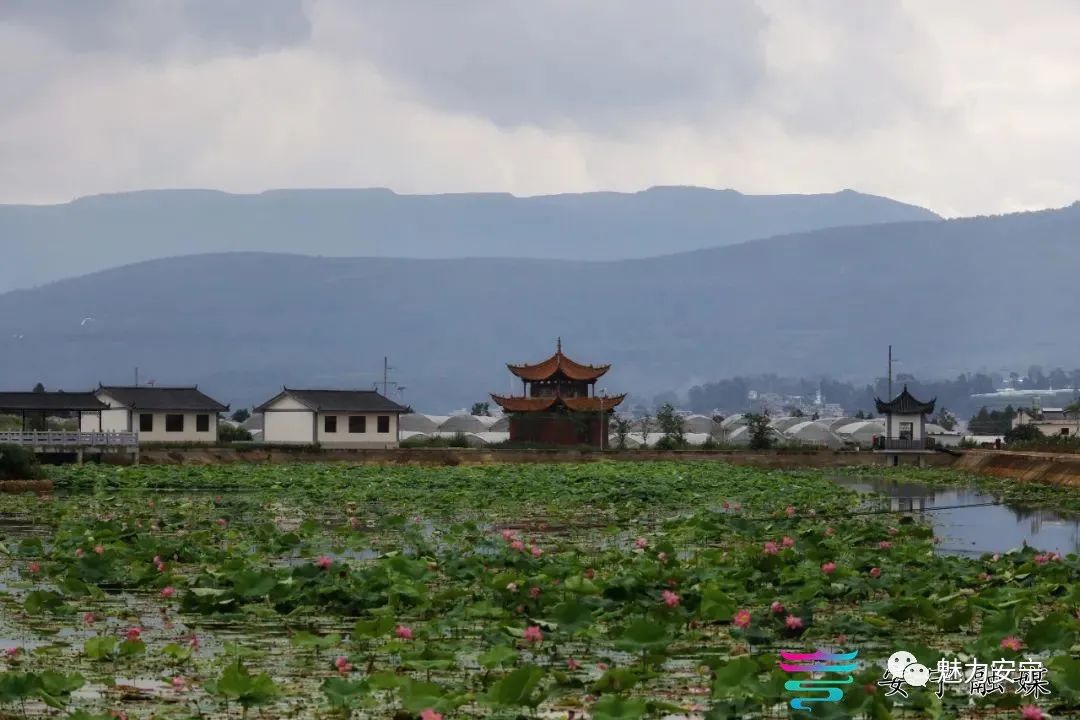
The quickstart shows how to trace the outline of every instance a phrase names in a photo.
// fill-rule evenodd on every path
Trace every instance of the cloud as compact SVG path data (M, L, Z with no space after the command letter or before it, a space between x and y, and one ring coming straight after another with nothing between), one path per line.
M825 192L851 187L925 205L944 214L971 214L1068 204L1080 196L1080 178L1071 159L1080 154L1079 44L1080 5L1062 0L1005 1L882 0L869 5L836 0L677 1L461 0L455 3L325 0L104 0L92 3L51 0L5 0L0 9L0 202L54 202L85 194L155 187L209 187L252 193L271 187L388 186L402 192L505 191L523 194L609 189L631 191L658 184L698 184L757 192Z
M334 5L336 37L342 36L392 80L402 82L416 97L451 111L475 114L503 127L530 125L582 128L599 131L651 122L685 122L722 116L751 99L767 77L764 45L767 17L752 0L687 0L665 4L638 0L546 0L462 0L452 3L404 3L394 0Z
M199 54L207 52L256 52L284 47L306 41L310 36L311 28L302 0L76 0L5 0L0 6L0 23L29 28L77 53L120 53L143 57L157 57L176 52Z

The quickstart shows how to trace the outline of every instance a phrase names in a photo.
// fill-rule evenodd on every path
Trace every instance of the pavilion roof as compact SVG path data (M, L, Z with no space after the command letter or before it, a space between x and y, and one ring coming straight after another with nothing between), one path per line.
M909 415L924 414L933 414L936 398L926 402L919 401L909 393L906 383L901 393L887 403L875 397L875 403L877 412L881 413Z
M560 373L568 379L578 381L595 381L606 373L610 368L610 364L597 366L582 364L570 359L561 351L561 338L557 343L556 352L548 358L536 364L507 364L508 369L516 376L527 381L539 381L546 380Z
M546 397L536 397L504 396L492 394L491 398L507 412L538 412L548 410L560 405L570 410L580 412L599 412L602 406L605 411L613 409L623 402L626 396L622 394L605 397L563 397L558 395Z

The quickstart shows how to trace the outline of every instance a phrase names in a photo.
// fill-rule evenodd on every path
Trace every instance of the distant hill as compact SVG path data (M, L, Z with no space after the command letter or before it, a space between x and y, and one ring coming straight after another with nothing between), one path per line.
M68 204L47 206L0 206L0 293L137 261L187 254L235 251L290 252L337 257L394 257L417 258L509 257L588 260L635 258L726 245L751 239L834 226L939 219L930 211L884 198L847 191L832 194L756 196L692 187L662 187L631 194L604 192L520 198L505 194L398 195L387 189L329 190L282 190L253 195L235 195L205 190L140 192L82 198Z
M632 391L647 399L655 392L742 373L873 377L883 372L885 345L893 343L904 371L925 378L951 376L960 371L1034 363L1073 366L1080 353L1080 282L1080 204L1065 209L996 217L830 229L663 257L612 262L499 259L330 259L268 254L218 254L143 262L0 297L0 389L31 388L35 382L68 389L129 380L134 366L160 383L194 382L235 406L264 400L283 385L368 387L380 377L383 356L389 354L394 376L407 386L405 401L427 411L449 410L515 388L503 364L546 358L560 334L566 352L579 361L614 363L603 384L611 391Z

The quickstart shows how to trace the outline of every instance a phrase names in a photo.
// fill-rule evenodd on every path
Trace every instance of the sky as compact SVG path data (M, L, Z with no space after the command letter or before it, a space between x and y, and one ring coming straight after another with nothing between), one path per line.
M1080 197L1080 3L1075 0L667 0L0 0L0 203L52 203L94 193L197 186L241 193L288 187L388 187L403 193L494 191L526 195L597 190L635 191L656 185L697 185L760 193L813 193L851 188L922 205L949 217L1068 205Z

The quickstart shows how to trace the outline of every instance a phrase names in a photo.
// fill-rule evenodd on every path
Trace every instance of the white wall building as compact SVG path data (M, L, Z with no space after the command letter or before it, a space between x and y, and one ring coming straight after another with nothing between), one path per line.
M192 387L126 386L100 386L95 392L96 397L108 407L98 412L82 414L81 427L82 431L121 431L136 432L139 443L216 443L218 439L218 415L230 408Z
M396 448L399 442L399 417L407 409L375 391L341 390L304 390L284 388L279 394L254 409L263 415L263 443L316 444L326 447L365 448Z

